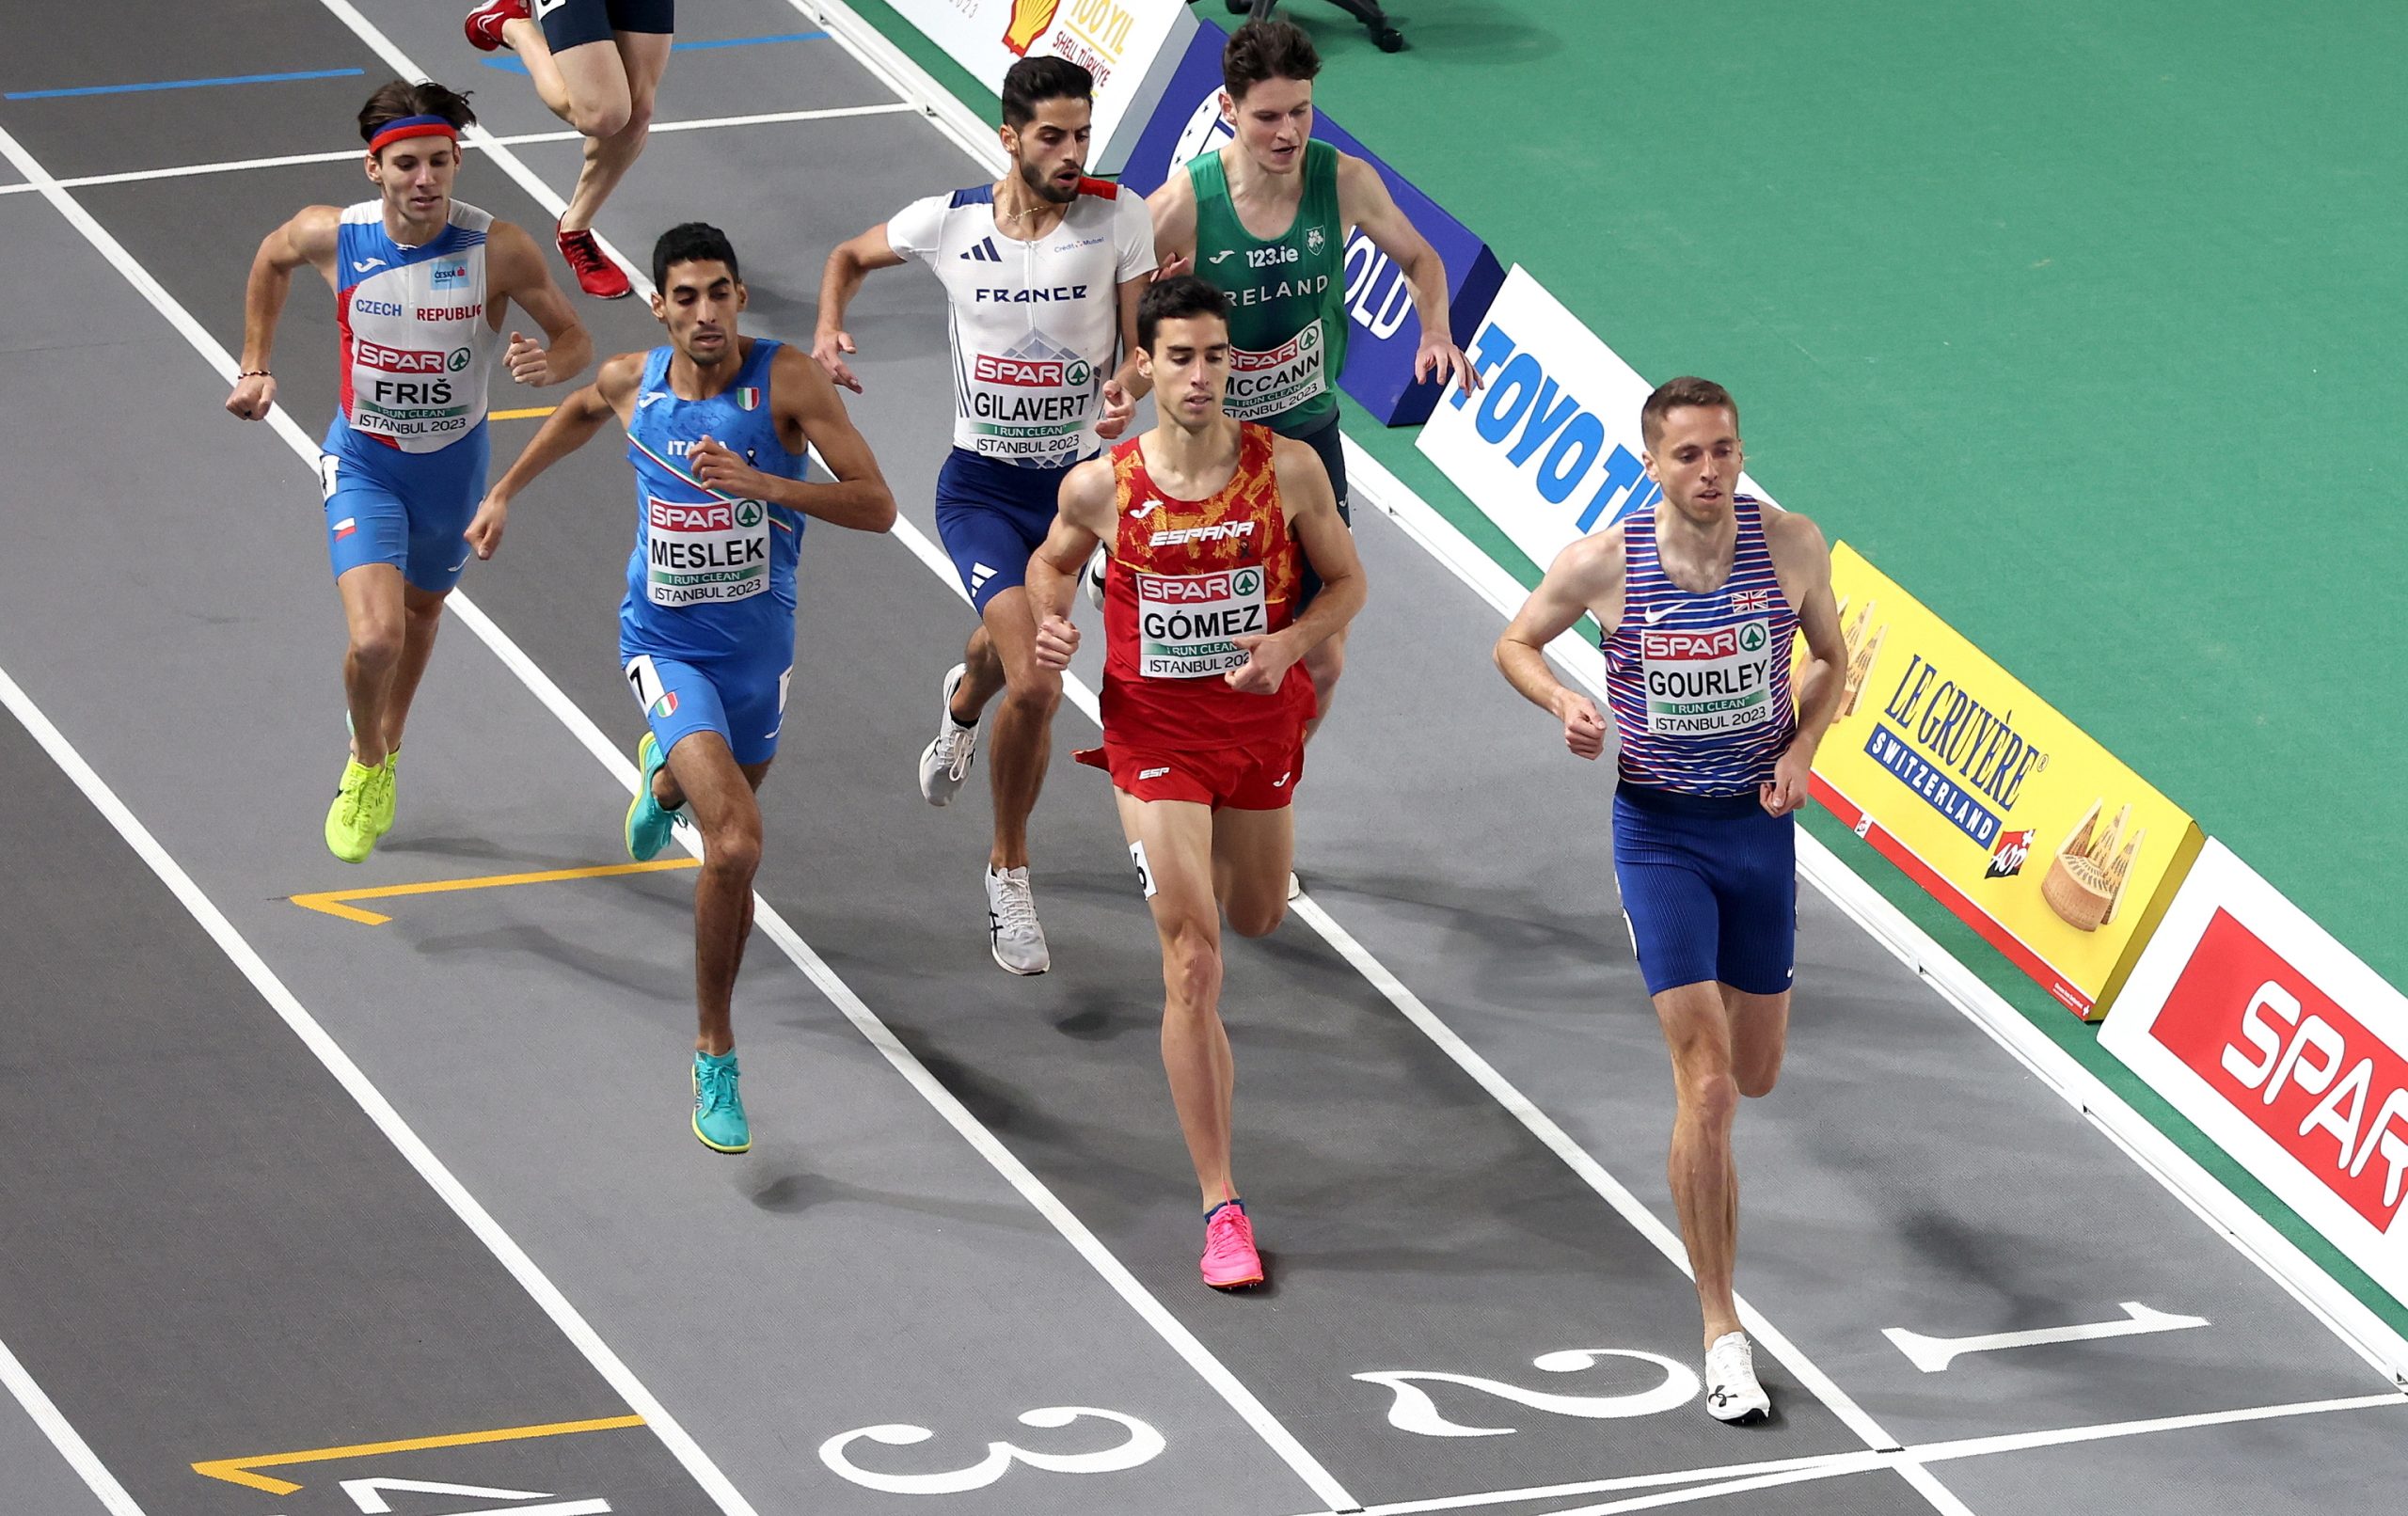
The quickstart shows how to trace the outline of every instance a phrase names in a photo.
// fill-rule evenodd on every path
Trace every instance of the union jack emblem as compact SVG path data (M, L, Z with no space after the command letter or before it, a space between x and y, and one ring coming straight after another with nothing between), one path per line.
M1733 607L1735 610L1743 612L1770 610L1770 592L1767 589L1735 592L1733 596Z

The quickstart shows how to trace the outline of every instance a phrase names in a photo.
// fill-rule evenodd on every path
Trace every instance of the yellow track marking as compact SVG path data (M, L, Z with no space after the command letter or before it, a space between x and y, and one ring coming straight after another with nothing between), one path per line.
M486 418L491 420L507 420L546 418L552 414L558 406L544 406L540 407L489 411Z
M383 924L392 920L389 916L354 908L347 902L614 876L699 867L699 860L687 858L386 886L361 890L295 894L289 899L297 906L344 920L371 925Z
M615 1417L530 1426L267 1455L198 1461L190 1465L199 1475L281 1496L301 1490L301 1485L253 1472L257 1469L416 1451L544 1438L644 1426L641 1415L628 1414Z

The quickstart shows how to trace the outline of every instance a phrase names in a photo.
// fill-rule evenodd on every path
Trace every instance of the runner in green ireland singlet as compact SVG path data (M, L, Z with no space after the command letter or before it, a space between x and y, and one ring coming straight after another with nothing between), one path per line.
M1342 519L1350 507L1337 390L1348 339L1344 247L1350 231L1357 231L1396 266L1411 292L1419 330L1415 377L1477 389L1479 380L1451 336L1448 276L1441 258L1401 211L1377 166L1312 138L1312 82L1321 65L1309 38L1291 22L1257 20L1237 28L1223 50L1219 113L1228 139L1203 150L1148 197L1157 254L1165 270L1180 260L1228 297L1231 352L1226 408L1229 416L1262 424L1312 447L1328 473ZM1307 734L1326 716L1344 662L1343 630L1317 644L1306 660L1321 702ZM1308 575L1298 606L1308 604L1317 586Z
M1337 407L1336 379L1344 363L1348 326L1343 262L1345 224L1339 215L1339 150L1323 141L1304 144L1302 197L1294 218L1283 233L1264 240L1248 230L1232 204L1221 154L1210 151L1187 165L1194 189L1197 273L1228 296L1232 349L1227 410L1235 418L1262 422L1286 435L1303 437L1334 418Z

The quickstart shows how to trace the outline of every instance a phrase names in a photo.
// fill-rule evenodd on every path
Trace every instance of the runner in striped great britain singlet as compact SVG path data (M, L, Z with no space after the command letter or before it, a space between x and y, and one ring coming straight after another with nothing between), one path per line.
M343 674L352 732L349 755L323 831L327 847L343 861L361 862L394 822L397 759L408 710L432 652L442 606L470 554L464 537L485 485L487 380L498 356L517 383L543 387L570 380L591 360L592 344L524 230L451 197L460 160L458 134L475 119L463 98L438 84L393 82L378 89L358 115L367 176L380 196L348 208L308 206L263 240L248 276L242 371L226 408L242 419L265 419L277 398L270 363L276 330L295 270L313 266L334 290L341 341L339 406L324 441L320 467L328 550L350 636ZM548 349L514 332L505 349L500 335L512 301L546 334Z
M1671 1050L1677 1095L1669 1175L1703 1313L1708 1412L1722 1422L1759 1421L1769 1413L1733 1301L1737 1202L1731 1135L1737 1097L1769 1093L1783 1057L1796 932L1795 811L1806 802L1814 752L1844 699L1845 648L1832 597L1829 548L1810 519L1737 492L1744 463L1735 403L1719 384L1683 377L1656 388L1641 409L1647 472L1663 492L1660 502L1564 549L1497 646L1497 662L1516 689L1560 719L1567 747L1582 759L1601 756L1607 729L1592 701L1557 681L1541 650L1589 614L1601 627L1610 716L1620 747L1612 821L1615 873L1639 965ZM1792 650L1801 632L1808 651L1793 688Z
M1166 993L1162 1050L1177 1113L1194 1164L1205 1214L1204 1282L1220 1289L1259 1284L1263 1271L1231 1167L1231 1054L1219 1015L1221 919L1242 936L1266 935L1284 916L1293 838L1291 800L1303 769L1304 728L1315 700L1304 657L1361 608L1366 582L1323 469L1310 448L1223 412L1230 348L1224 295L1203 279L1176 276L1150 288L1138 308L1138 349L1156 396L1160 425L1071 471L1053 528L1027 568L1040 660L1065 670L1080 638L1068 619L1081 569L1100 543L1108 550L1101 749L1077 757L1110 773L1135 871L1159 932ZM1299 615L1303 573L1309 565L1323 578L1323 592Z
M1228 134L1171 175L1149 198L1157 252L1167 268L1179 258L1229 296L1232 348L1228 413L1310 445L1331 478L1340 519L1351 519L1337 391L1350 336L1345 252L1349 231L1357 229L1406 278L1420 330L1415 374L1475 389L1478 375L1451 338L1449 276L1439 254L1405 217L1375 166L1312 138L1313 81L1322 65L1308 34L1286 21L1254 20L1237 28L1223 49L1222 118ZM1342 634L1319 643L1307 664L1320 699L1312 728L1328 708L1343 666ZM1308 569L1302 603L1308 605L1318 586Z
M498 545L512 498L544 470L617 420L636 476L636 531L621 604L619 664L649 727L636 747L641 782L624 818L624 842L631 860L650 861L669 843L676 816L689 810L706 853L695 894L697 1015L691 1130L706 1146L731 1155L750 1149L750 1129L737 1086L731 994L752 923L752 890L763 832L756 797L784 731L796 638L797 568L807 518L879 533L893 526L895 506L873 455L850 421L832 383L800 348L738 335L737 320L748 300L733 246L716 227L689 222L665 231L652 251L653 309L670 339L662 348L613 356L555 412L488 496L472 534L482 555ZM825 483L805 479L810 450L834 478Z

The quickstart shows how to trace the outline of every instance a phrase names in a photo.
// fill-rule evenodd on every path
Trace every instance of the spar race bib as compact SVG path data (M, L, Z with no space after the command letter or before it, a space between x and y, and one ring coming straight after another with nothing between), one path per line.
M1244 666L1251 655L1234 644L1234 637L1266 633L1265 571L1259 565L1184 576L1135 574L1138 613L1138 655L1140 673L1146 678L1190 679L1219 674Z
M1033 333L1020 345L1026 353L971 355L964 397L977 438L976 450L984 455L1023 465L1051 466L1074 462L1085 445L1085 429L1095 410L1101 377L1085 359L1051 348L1039 333Z
M1745 731L1772 721L1777 714L1770 691L1773 649L1766 622L1756 621L1703 630L1641 630L1640 643L1647 730L1655 734L1710 735Z
M1329 387L1321 323L1314 320L1276 349L1259 351L1231 346L1228 356L1229 373L1224 403L1225 413L1239 420L1260 420L1284 414L1325 393Z
M769 589L771 561L768 511L758 499L671 501L647 498L647 596L652 605L671 608L746 600Z

